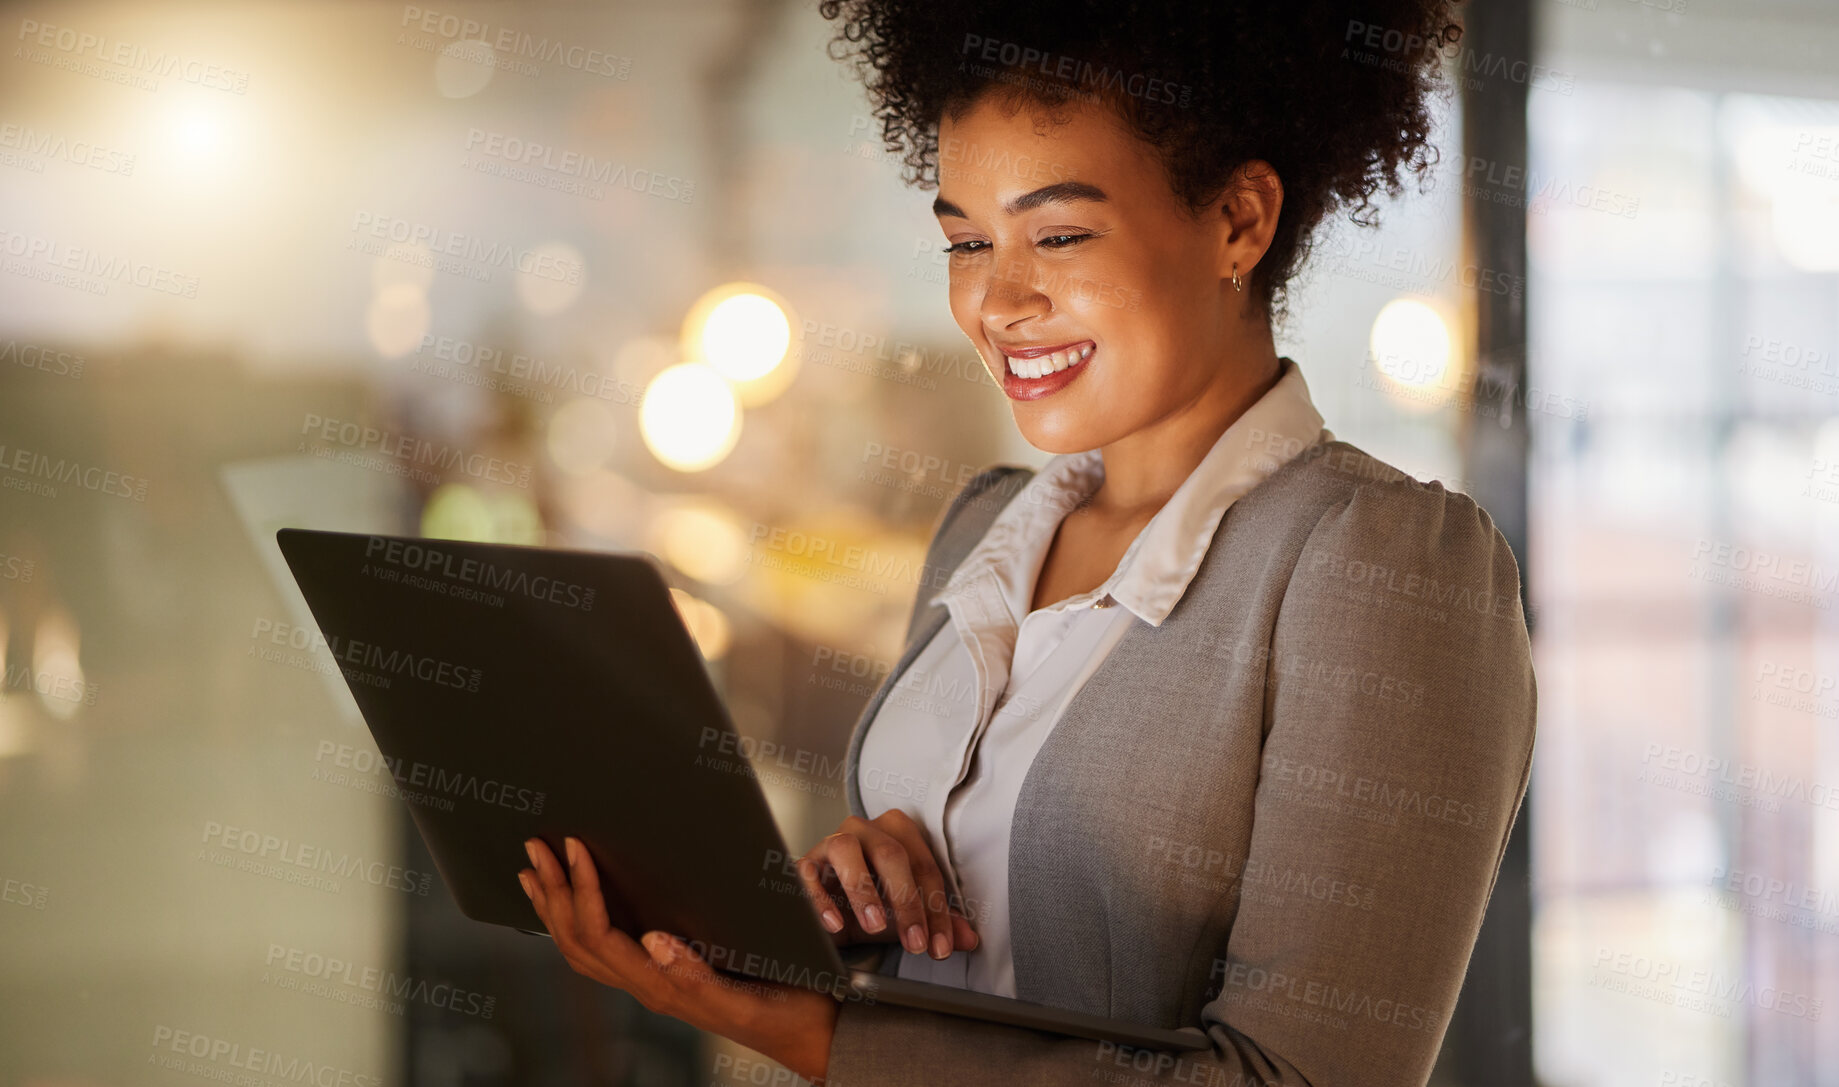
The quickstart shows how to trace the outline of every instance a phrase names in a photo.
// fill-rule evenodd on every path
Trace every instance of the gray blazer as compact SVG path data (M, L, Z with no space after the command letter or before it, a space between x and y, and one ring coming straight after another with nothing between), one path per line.
M1158 1025L1202 1027L1213 1047L1178 1056L882 1004L842 1003L830 1054L829 1081L839 1086L1000 1083L1008 1087L1081 1082L1390 1087L1426 1083L1450 1017L1527 783L1535 735L1535 686L1515 557L1490 518L1470 497L1412 478L1344 441L1327 441L1291 460L1229 508L1192 583L1160 628L1137 621L1072 700L1026 775L1016 807L1009 872L1014 965L1018 999ZM1001 466L981 473L950 504L930 544L903 656L868 703L847 745L846 784L850 811L864 814L856 773L863 735L890 691L949 616L926 602L1032 473Z

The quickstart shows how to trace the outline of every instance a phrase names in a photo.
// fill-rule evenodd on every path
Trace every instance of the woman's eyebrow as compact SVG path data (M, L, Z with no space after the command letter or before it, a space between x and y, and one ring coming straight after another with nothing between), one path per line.
M1005 208L1010 215L1016 215L1052 203L1062 203L1083 200L1099 202L1108 201L1108 195L1096 186L1076 181L1063 181L1024 194L1010 201ZM934 202L933 209L936 217L955 216L961 218L969 218L959 207L939 196Z

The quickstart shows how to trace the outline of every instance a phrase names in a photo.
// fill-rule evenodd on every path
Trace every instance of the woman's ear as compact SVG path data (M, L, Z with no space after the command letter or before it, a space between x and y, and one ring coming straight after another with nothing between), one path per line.
M1218 201L1218 213L1223 221L1217 272L1222 280L1232 279L1235 264L1239 276L1248 280L1253 269L1268 249L1276 229L1283 202L1283 185L1274 167L1262 160L1252 159L1242 164L1234 171Z

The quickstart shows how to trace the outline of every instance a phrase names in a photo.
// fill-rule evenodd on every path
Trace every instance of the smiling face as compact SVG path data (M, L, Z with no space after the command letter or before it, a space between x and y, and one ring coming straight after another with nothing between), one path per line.
M1151 148L1133 136L1107 108L1090 104L1066 105L1055 123L1037 122L1038 108L1009 109L986 96L957 121L947 112L940 125L940 187L934 207L949 244L950 305L955 319L1006 392L1021 434L1037 448L1058 454L1104 447L1181 416L1243 383L1232 363L1244 345L1270 341L1268 322L1230 282L1233 261L1244 279L1265 247L1214 204L1196 218L1185 214Z

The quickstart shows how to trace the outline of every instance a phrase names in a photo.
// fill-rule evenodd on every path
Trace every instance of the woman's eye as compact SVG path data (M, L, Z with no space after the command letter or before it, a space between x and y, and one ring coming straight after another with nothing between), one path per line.
M1068 248L1094 236L1090 234L1064 234L1044 237L1038 244L1056 249ZM989 248L989 243L979 240L970 240L946 246L943 251L948 254L970 254Z

